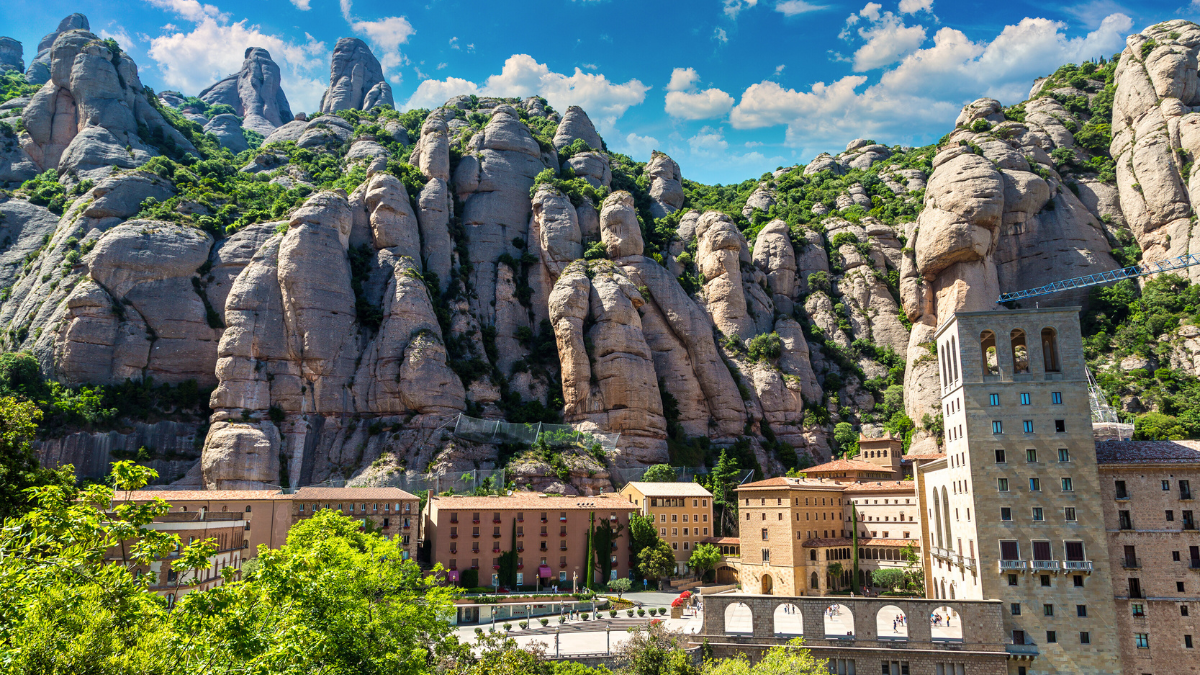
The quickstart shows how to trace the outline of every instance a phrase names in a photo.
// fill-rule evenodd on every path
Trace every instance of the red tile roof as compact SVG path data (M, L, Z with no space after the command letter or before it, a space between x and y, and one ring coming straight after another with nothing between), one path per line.
M515 509L532 510L542 509L573 510L607 509L627 511L639 509L624 496L614 493L592 496L573 496L549 495L533 492L515 492L511 495L474 497L470 496L433 497L432 504L439 509L511 510Z
M290 497L295 500L346 500L350 501L369 500L379 500L383 501L398 500L417 500L417 496L395 487L343 487L339 488L310 486L300 488Z
M915 482L910 480L903 481L863 481L845 484L846 489L844 494L850 494L862 492L915 492Z
M1099 464L1177 464L1200 463L1200 442L1196 441L1182 440L1180 441L1108 441L1096 443L1097 460Z
M839 459L802 470L806 473L820 473L838 471L868 471L886 473L891 473L890 468L855 459Z
M740 545L740 537L709 537L702 540L703 543L718 545Z
M784 477L776 477L740 485L737 490L748 489L787 488L806 489L816 489L840 491L844 489L844 484L835 482L816 479L807 479Z

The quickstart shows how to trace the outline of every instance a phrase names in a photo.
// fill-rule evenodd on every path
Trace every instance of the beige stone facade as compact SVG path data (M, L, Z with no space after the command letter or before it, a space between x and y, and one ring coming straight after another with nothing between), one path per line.
M674 482L629 482L618 492L633 504L641 515L654 518L660 537L671 545L675 555L677 574L681 575L689 573L688 564L692 551L714 532L712 494L698 483Z
M476 497L430 495L422 515L425 541L430 550L430 560L450 570L452 579L459 578L463 570L476 569L482 586L491 586L498 571L500 555L515 546L518 556L518 586L525 587L556 585L561 589L582 586L586 577L588 531L606 520L620 531L609 554L612 567L609 579L627 577L630 571L629 514L639 509L626 498L614 493L587 497L570 497L518 491L510 495ZM598 570L595 581L601 581Z
M1124 672L1161 674L1197 672L1197 643L1200 639L1200 535L1197 527L1196 489L1200 487L1200 443L1193 441L1165 442L1117 442L1097 442L1096 449L1100 472L1100 498L1104 507L1104 525L1108 540L1108 558L1115 596L1117 632Z
M942 599L1000 599L1003 603L1003 630L1011 652L1036 652L1027 673L1121 673L1109 558L1099 495L1100 483L1091 426L1089 395L1076 308L958 313L936 333L945 431L944 456L917 464L917 488L926 527L924 559L930 596ZM1010 661L1010 674L1021 667Z
M314 487L303 487L291 496L293 523L311 517L320 509L335 509L352 518L370 522L385 538L398 540L406 559L417 558L421 522L419 497L395 487L336 488Z
M844 496L857 512L857 523L860 538L903 539L920 539L919 509L913 481L875 481L847 485Z

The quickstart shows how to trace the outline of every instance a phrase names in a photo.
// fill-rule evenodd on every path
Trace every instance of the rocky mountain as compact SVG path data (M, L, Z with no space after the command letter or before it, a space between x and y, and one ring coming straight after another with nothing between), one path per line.
M970 102L939 143L915 149L856 139L844 151L727 187L689 182L671 158L656 150L646 164L609 151L584 109L556 112L541 98L456 97L438 109L397 112L378 61L359 39L338 40L320 111L292 114L269 53L249 47L242 69L193 97L142 88L133 61L111 40L99 40L68 16L46 49L48 80L32 93L0 102L0 177L9 187L0 201L0 320L5 350L25 353L57 388L45 403L56 421L41 444L43 457L91 468L143 446L181 484L226 488L325 481L383 482L399 472L452 472L505 466L516 484L569 492L609 489L611 472L659 463L710 465L723 450L744 466L773 475L855 451L858 434L898 433L914 453L937 453L941 433L932 332L955 310L995 310L999 292L1191 251L1191 177L1200 26L1176 20L1134 35L1118 59L1064 66L1036 83L1028 101L1006 107L991 98ZM1200 390L1200 316L1185 280L1168 280L1044 298L1050 304L1085 304L1089 359L1108 393L1151 434L1200 433L1200 422L1178 414ZM560 423L621 435L613 451L474 443L451 433L458 414L521 423ZM98 409L66 404L99 396Z

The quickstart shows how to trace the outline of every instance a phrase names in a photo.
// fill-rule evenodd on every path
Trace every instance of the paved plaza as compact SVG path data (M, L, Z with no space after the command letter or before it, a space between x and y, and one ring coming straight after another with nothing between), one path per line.
M618 646L628 640L628 628L635 626L643 626L654 620L649 617L592 620L586 621L574 620L558 625L556 615L548 626L543 627L537 622L528 629L520 630L516 622L512 622L514 628L507 633L522 647L538 644L551 656L555 654L555 635L557 630L559 641L559 654L597 654L616 650ZM668 629L694 634L700 632L701 618L688 615L683 619L661 619ZM489 624L459 626L456 630L459 640L465 643L473 643L477 639L475 628L482 628L485 632L491 628ZM503 631L502 625L497 624L496 631Z

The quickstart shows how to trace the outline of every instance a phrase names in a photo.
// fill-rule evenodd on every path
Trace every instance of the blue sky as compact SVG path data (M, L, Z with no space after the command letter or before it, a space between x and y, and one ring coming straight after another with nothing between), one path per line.
M544 95L557 108L581 104L597 124L610 148L646 160L652 148L665 151L678 161L686 178L709 183L742 181L779 166L807 162L822 151L837 152L851 139L865 136L889 144L924 144L949 131L962 104L986 94L1009 104L1025 99L1033 79L1062 64L1119 52L1127 35L1155 22L1176 18L1200 20L1200 0L1131 3L1114 0L1090 0L1069 4L1016 1L885 0L881 2L825 0L571 0L379 2L364 0L118 0L8 0L0 4L0 33L22 41L28 64L41 37L72 11L87 14L94 32L117 39L138 63L143 82L158 90L175 89L193 95L223 75L237 70L247 46L267 47L284 72L284 87L295 111L314 109L327 82L329 54L338 37L359 36L371 44L392 84L398 107L436 105L453 94Z

